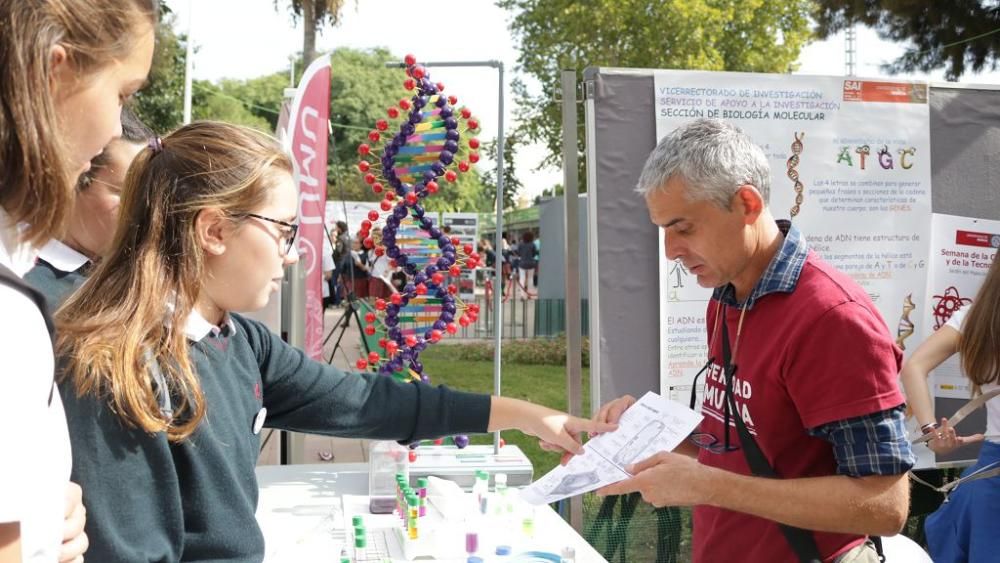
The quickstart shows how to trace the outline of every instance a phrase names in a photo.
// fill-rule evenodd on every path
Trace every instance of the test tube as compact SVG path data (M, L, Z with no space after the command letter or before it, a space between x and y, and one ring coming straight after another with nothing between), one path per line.
M522 532L526 537L530 538L534 538L534 521L533 517L525 517L522 522Z
M418 498L416 494L411 493L407 498L408 510L408 523L409 539L413 540L418 539L418 517L419 513L418 506Z
M465 543L466 553L471 556L475 554L478 550L478 534L475 532L467 532L465 538Z
M429 480L423 477L418 479L419 507L419 516L422 517L426 515L427 491Z
M485 472L482 470L475 470L475 478L473 486L473 493L477 502L482 495L486 492L484 489L484 483L488 489L488 475L484 481Z
M498 515L502 513L504 510L511 511L513 506L510 500L507 496L508 492L507 481L507 475L504 473L497 473L494 475L495 485L495 490L500 500L495 504L494 513Z

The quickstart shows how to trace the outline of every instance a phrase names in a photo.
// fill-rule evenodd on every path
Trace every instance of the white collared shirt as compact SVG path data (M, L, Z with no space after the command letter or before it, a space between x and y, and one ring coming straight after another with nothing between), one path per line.
M23 277L35 264L37 250L30 245L21 243L19 238L23 228L12 224L12 220L2 207L0 207L0 262L9 268L19 277Z
M38 258L43 260L58 270L65 272L75 272L90 261L88 257L56 239L52 239L42 247L38 254Z
M71 451L63 406L58 392L53 393L50 405L54 368L51 342L42 316L34 302L18 291L5 285L0 285L0 418L0 451L4 461L0 465L0 522L20 522L22 561L56 561L61 543L66 489L71 469ZM36 253L32 246L19 242L20 228L12 223L4 210L0 208L0 262L21 277L34 265Z
M193 342L199 342L210 334L218 336L222 332L220 328L203 317L196 309L192 309L185 322L184 332L186 337ZM229 313L225 313L224 324L229 330L230 335L236 333L236 326Z

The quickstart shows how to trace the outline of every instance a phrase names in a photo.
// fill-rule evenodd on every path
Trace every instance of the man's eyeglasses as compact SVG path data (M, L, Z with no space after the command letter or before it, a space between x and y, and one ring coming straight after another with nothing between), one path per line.
M255 218L285 227L289 230L281 230L281 238L284 242L282 255L287 256L293 248L299 226L298 224L294 224L252 213L245 213L243 216Z
M718 437L710 433L704 432L695 432L689 435L687 439L689 442L700 448L715 454L719 454L739 450L739 445L734 445L730 443L729 432L728 416L726 416L725 424L725 434L724 439L721 443ZM715 362L712 356L696 374L693 378L689 406L694 411L696 399L696 392L698 385L698 378ZM733 375L735 373L735 364L731 367ZM725 407L727 414L728 414L728 398Z
M739 445L731 445L729 442L729 433L727 427L724 442L720 443L720 439L711 433L701 432L694 432L688 436L688 441L700 448L715 454L719 454L739 450Z

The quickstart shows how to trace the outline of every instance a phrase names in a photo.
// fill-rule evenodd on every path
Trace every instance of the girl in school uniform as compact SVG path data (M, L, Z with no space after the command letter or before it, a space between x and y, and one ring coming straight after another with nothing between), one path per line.
M52 239L40 249L35 265L23 278L45 296L48 307L53 314L66 297L82 284L93 263L108 251L115 231L122 187L127 169L136 155L154 135L128 107L121 109L122 136L111 141L100 154L91 161L90 169L83 174L78 181L73 208L66 234L62 239Z
M954 312L948 321L919 346L903 366L900 376L908 401L925 434L933 433L935 437L925 444L937 454L946 454L965 444L982 443L977 463L963 472L963 476L1000 467L1000 395L988 400L985 405L987 416L986 432L960 437L945 417L937 421L927 382L930 372L954 355L958 353L962 371L970 381L976 395L990 393L1000 388L1000 259L994 260L973 303ZM959 485L937 511L927 517L925 528L930 554L936 563L995 561L1000 550L1000 537L996 532L996 517L1000 511L1000 475Z
M159 12L153 0L1 0L0 7L0 189L0 459L0 561L80 561L88 543L83 531L84 514L79 487L69 483L71 454L62 402L54 390L51 328L43 297L20 278L34 265L36 250L62 229L70 214L75 180L118 132L121 103L142 86L151 64L154 26Z
M57 315L61 368L60 389L66 403L74 455L73 475L88 492L88 532L95 561L250 561L264 558L263 537L255 519L258 490L254 471L263 427L344 436L411 441L454 433L483 432L512 427L578 452L577 433L608 429L525 401L468 393L422 384L405 384L370 373L347 373L309 358L258 323L233 312L260 309L281 281L284 268L298 260L295 248L297 197L290 160L270 137L243 127L203 121L185 126L139 154L127 177L114 247Z
M375 299L381 298L386 300L395 290L391 282L391 277L393 270L390 264L390 258L384 254L380 255L372 250L368 255L369 278L368 297ZM375 245L380 245L382 241L382 234L380 228L374 227L371 232Z

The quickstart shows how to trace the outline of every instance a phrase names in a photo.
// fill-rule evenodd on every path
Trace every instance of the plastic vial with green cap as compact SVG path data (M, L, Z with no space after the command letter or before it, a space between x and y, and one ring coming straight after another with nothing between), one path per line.
M477 470L475 473L475 481L472 490L477 508L481 498L487 494L489 490L489 476L487 472L483 470Z

